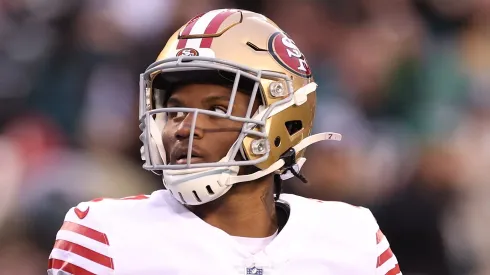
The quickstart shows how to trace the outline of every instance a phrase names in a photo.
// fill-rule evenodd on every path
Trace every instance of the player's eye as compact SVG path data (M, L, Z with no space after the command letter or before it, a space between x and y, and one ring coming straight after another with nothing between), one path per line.
M211 109L215 112L222 114L226 114L227 110L228 109L222 106L213 106Z

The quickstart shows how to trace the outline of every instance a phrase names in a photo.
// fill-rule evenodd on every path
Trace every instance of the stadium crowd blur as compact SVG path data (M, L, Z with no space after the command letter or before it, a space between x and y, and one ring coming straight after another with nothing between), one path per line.
M405 275L425 274L490 275L490 0L137 0L0 0L0 274L32 275L45 273L49 251L67 210L81 201L99 197L119 197L150 192L163 187L160 178L141 168L137 106L139 74L152 62L171 34L195 14L212 9L227 7L242 8L264 13L291 35L308 59L319 87L316 126L315 131L335 131L344 134L342 143L321 143L308 150L304 173L310 183L286 182L285 191L319 199L343 201L371 208L389 239Z

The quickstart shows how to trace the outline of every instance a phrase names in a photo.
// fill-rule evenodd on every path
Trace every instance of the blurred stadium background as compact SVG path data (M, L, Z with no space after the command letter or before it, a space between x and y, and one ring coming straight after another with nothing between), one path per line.
M103 0L0 0L0 274L32 275L45 274L48 255L66 211L80 201L103 196L116 197L149 192L162 187L161 180L140 168L137 112L138 76L154 59L172 33L194 15L211 9L227 7L242 8L260 12L271 18L293 37L308 59L320 88L315 131L337 131L345 136L340 144L322 143L309 150L305 173L311 184L287 182L286 191L325 200L338 200L370 207L390 240L405 275L443 275L490 275L490 0Z

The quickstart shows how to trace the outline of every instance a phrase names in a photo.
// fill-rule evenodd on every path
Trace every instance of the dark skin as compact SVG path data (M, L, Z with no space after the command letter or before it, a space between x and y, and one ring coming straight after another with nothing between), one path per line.
M236 184L224 195L216 200L202 205L194 206L185 206L192 212L209 224L222 230L233 236L250 237L267 237L272 235L278 228L273 186L273 177L270 175L251 182L247 182ZM200 114L197 118L193 146L197 151L199 156L192 159L192 163L205 162L216 162L223 158L237 138L241 130L243 123ZM167 101L166 107L188 107L222 112L226 112L231 94L230 88L212 84L189 84L175 89ZM163 131L163 143L169 150L170 163L176 164L178 160L178 152L188 145L192 120L192 114L169 114L169 119ZM250 97L247 93L238 92L235 99L232 114L241 117L245 116ZM241 167L240 174L248 174L254 171L253 167ZM254 113L259 105L258 100L254 105Z

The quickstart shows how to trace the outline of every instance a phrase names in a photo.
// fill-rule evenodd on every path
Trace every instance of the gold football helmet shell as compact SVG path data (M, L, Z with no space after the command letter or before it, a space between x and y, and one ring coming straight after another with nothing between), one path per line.
M260 14L239 10L216 10L194 17L171 37L156 60L161 60L179 56L185 51L194 55L198 55L206 49L211 49L215 58L245 65L262 70L283 73L292 81L293 91L313 81L312 74L304 56L289 37L273 22ZM273 162L277 161L280 155L310 134L314 117L316 98L315 93L309 93L307 102L300 106L294 106L268 119L266 126L271 148L269 160L255 165L262 169L269 167ZM263 79L260 84L265 106L283 98L271 96L270 87L274 81L267 79ZM246 137L243 143L243 147L248 159L254 159L258 157L251 152L252 137ZM288 121L296 127L302 127L290 135L287 128ZM297 157L301 157L304 152L298 152ZM282 84L286 87L286 83Z

